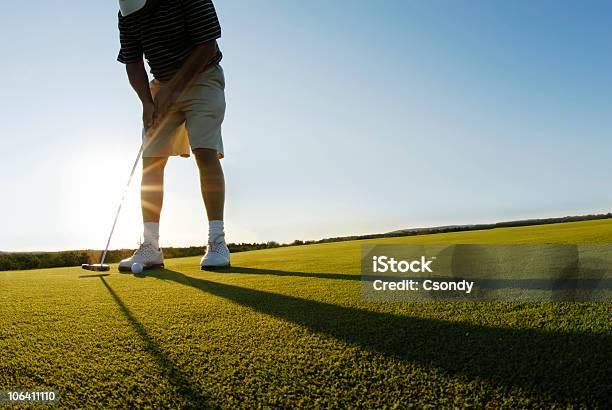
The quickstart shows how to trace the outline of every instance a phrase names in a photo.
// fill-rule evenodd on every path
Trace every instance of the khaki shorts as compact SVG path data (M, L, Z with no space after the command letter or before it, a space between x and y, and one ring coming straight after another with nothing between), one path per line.
M220 65L214 64L199 74L192 87L180 96L154 133L150 133L145 139L144 157L161 157L178 156L189 157L191 149L205 148L216 150L220 159L224 156L221 128L225 112L225 97L224 93L225 83L223 70ZM154 79L150 84L153 98L163 84Z

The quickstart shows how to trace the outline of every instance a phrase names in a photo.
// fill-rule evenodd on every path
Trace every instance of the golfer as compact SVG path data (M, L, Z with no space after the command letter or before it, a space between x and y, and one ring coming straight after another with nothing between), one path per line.
M188 157L193 152L199 169L201 190L209 222L208 242L205 254L201 260L201 267L208 269L230 266L229 251L225 241L223 217L225 193L224 177L220 161L224 156L221 129L225 111L224 76L220 63L222 56L216 41L221 35L221 29L212 0L119 0L119 26L121 47L117 61L125 64L129 81L142 103L143 137L144 144L141 204L144 227L144 240L139 249L131 257L121 261L119 267L121 271L130 270L133 263L139 262L146 268L163 267L163 254L159 244L159 224L164 192L164 170L169 156ZM147 59L153 78L150 83L142 57Z

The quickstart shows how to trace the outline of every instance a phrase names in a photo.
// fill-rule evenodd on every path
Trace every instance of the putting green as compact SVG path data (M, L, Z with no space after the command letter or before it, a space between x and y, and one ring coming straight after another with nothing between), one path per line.
M230 273L200 272L197 257L167 260L167 268L142 277L115 273L100 275L76 267L30 271L0 272L0 389L51 388L58 392L62 407L275 407L398 407L428 405L450 407L477 406L608 406L612 376L612 303L439 303L369 304L360 301L359 260L361 243L612 243L612 220L572 223L289 247L234 254Z

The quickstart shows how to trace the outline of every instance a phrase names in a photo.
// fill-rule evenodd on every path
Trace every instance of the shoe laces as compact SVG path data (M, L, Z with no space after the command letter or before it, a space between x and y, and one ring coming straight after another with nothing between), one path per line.
M143 242L135 252L134 255L137 255L145 257L153 257L157 255L158 250L154 248L152 244L148 242Z
M207 252L211 252L220 254L225 256L229 256L229 251L227 245L223 242L218 242L210 243L210 241L207 245Z

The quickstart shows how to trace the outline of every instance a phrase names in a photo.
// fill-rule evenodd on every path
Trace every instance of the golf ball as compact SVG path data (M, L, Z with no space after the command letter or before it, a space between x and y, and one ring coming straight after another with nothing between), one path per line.
M142 272L144 268L142 264L138 263L133 263L131 267L131 271L134 273L140 273Z

